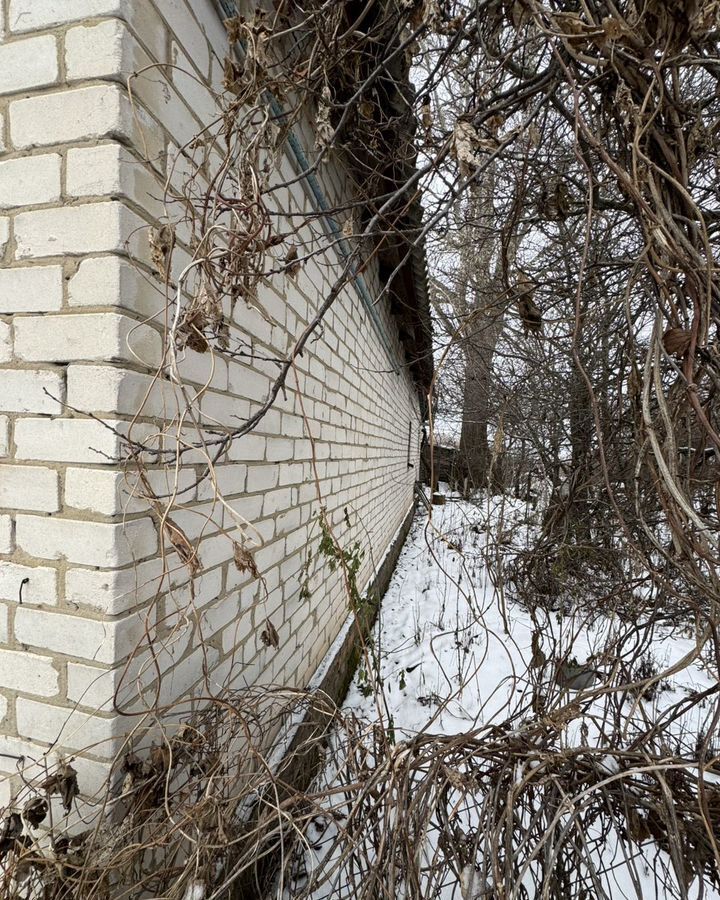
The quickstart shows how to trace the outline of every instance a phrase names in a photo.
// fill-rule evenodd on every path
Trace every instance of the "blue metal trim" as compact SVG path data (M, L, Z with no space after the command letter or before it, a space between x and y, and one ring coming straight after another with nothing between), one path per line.
M330 206L314 173L310 171L311 167L300 142L294 132L289 130L287 142L300 169L302 177L307 181L321 213L320 217L327 233L334 241L344 262L347 263L353 252L337 223L329 214ZM396 361L397 356L389 340L385 329L363 275L352 266L351 270L354 286L373 323L396 374L400 373L400 367ZM273 115L278 121L286 120L286 114L275 97L267 90L265 95ZM232 0L216 0L228 17L237 14L237 9Z

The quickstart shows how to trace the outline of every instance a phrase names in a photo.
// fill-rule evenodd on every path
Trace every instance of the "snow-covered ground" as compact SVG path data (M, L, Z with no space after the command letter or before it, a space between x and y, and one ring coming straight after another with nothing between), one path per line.
M374 663L360 665L345 702L345 713L366 723L369 736L374 722L382 721L398 744L421 733L443 735L485 734L490 723L519 730L533 714L533 698L541 694L548 709L564 708L579 698L583 704L557 736L558 747L601 747L617 721L617 695L598 690L626 656L639 657L633 644L634 625L592 607L531 612L512 599L503 572L515 553L526 545L528 530L534 527L532 510L524 503L495 497L474 505L448 495L446 505L418 513L381 606L371 653ZM338 860L338 817L316 820L296 877L284 885L285 897L350 898L357 895L346 870ZM633 725L655 721L680 699L716 685L716 675L700 660L662 680L650 696L627 691L620 700L627 744L632 740ZM614 862L597 887L597 897L674 897L653 866L658 850L650 841L626 861L610 836L606 850ZM658 669L667 669L691 653L695 645L691 632L683 636L655 627L646 657ZM712 699L674 720L670 733L677 744L673 751L691 760L697 734L705 731L714 709ZM467 870L460 879L449 872L426 896L445 900L499 897L501 893L488 893ZM323 778L323 785L342 785L343 742L337 736ZM333 861L335 874L322 886L311 890L312 874ZM697 880L685 896L720 898L710 890L699 896ZM659 858L673 871L669 857L660 850ZM608 759L608 776L612 778L614 760ZM528 881L528 897L537 897ZM501 895L523 897L519 891ZM408 896L399 888L397 898Z

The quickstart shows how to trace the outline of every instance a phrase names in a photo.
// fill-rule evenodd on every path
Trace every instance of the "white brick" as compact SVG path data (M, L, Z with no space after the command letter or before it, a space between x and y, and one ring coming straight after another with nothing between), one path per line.
M128 361L153 367L159 365L162 354L162 339L157 331L126 316L108 312L66 315L29 317L18 318L15 323L15 350L18 358L28 361L66 361L77 360L100 361Z
M19 92L31 88L49 85L58 80L58 66L56 40L53 35L44 35L23 40L0 44L0 94Z
M117 715L105 718L60 706L51 706L45 703L19 698L16 703L17 730L21 737L53 744L73 750L84 750L109 759L117 752L118 740L128 726L127 720Z
M68 615L48 610L22 607L15 609L15 638L25 646L41 648L80 659L109 664L119 661L135 650L145 630L143 615L134 614L110 621L89 618L79 615Z
M136 73L132 83L133 96L162 121L166 106L176 106L178 101L163 72L154 66L155 61L147 54L134 34L120 20L115 19L95 24L84 24L71 29L66 35L65 46L65 61L69 80L109 79L118 80L125 85L129 76ZM164 27L158 19L153 23L147 23L150 27L149 31L136 29L136 34L143 38L149 37L151 43L157 27L164 36ZM153 4L132 4L137 8L144 6L147 12L151 12ZM164 45L160 51L161 58L165 59L166 51ZM186 119L193 120L190 111L186 109Z
M74 408L84 411L149 416L172 416L178 412L178 399L173 397L174 389L169 382L158 380L151 376L124 369L107 366L70 365L67 372L68 404Z
M119 14L126 0L10 0L8 21L12 32L25 32L63 24L91 17Z
M47 209L21 213L16 216L15 222L16 254L18 259L54 256L83 255L89 253L108 251L122 251L147 257L147 228L142 220L120 202L88 203L82 206ZM141 241L141 233L145 240Z
M110 469L67 468L65 478L65 502L67 506L104 515L116 515L122 513L132 513L147 508L147 504L132 496L129 492L128 479L124 473Z
M122 435L127 433L128 423L110 419L105 423L87 419L56 419L20 418L15 425L16 458L23 460L31 460L102 464L112 464L122 456ZM138 435L137 425L133 434Z
M0 216L0 259L3 255L9 240L10 224L10 219L5 216Z
M90 257L82 261L77 272L72 278L69 285L69 302L71 306L83 307L120 306L147 316L154 316L166 306L161 290L128 262L116 256Z
M8 640L8 608L5 604L0 604L0 644L7 644Z
M0 459L9 456L10 446L10 437L9 433L10 427L10 422L8 416L0 415Z
M0 374L0 383L3 387L0 391L0 410L11 412L21 412L47 414L57 414L61 412L64 393L64 385L62 376L56 372L44 370L1 369Z
M153 554L157 548L157 532L151 519L145 518L116 524L26 515L20 514L16 520L16 538L18 546L33 557L52 560L63 559L83 565L108 567L125 565Z
M265 459L267 441L265 437L251 432L241 437L234 440L230 446L228 455L231 460L250 461L257 461Z
M38 466L26 466L3 464L0 468L0 507L10 509L55 512L59 509L59 476L56 471Z
M114 696L119 685L123 670L113 669L106 669L74 662L70 662L67 667L68 689L67 695L69 700L80 705L104 712L112 712Z
M156 596L161 588L164 578L162 560L156 558L127 569L106 571L85 569L68 569L65 582L66 599L68 603L91 608L107 615L118 615Z
M24 777L46 777L48 763L52 762L52 757L46 756L43 749L35 745L22 740L16 737L4 734L0 736L0 772L9 774L13 774L22 771Z
M157 5L159 11L174 33L179 45L182 46L201 74L207 76L209 64L209 55L207 39L194 19L189 13L188 5L182 0L162 0Z
M77 148L69 150L67 158L66 188L68 195L77 197L110 195L130 199L153 217L159 219L164 216L165 211L162 201L164 193L164 184L153 176L147 165L116 143L112 143L88 148Z
M67 468L65 478L65 504L71 507L109 516L146 511L149 503L141 498L145 491L136 474L131 468L127 472L111 469ZM197 477L193 469L180 469L175 479L174 469L145 471L145 475L154 491L159 495L171 495L176 488L179 492L178 500L184 504L195 498L194 486L190 491L182 491L193 484Z
M12 520L10 515L0 515L0 554L8 554L12 552L13 548Z
M268 394L270 387L270 379L263 374L247 366L236 364L231 367L229 381L231 393L253 400L264 401Z
M263 516L268 516L273 515L278 511L286 509L290 507L292 502L292 489L288 488L278 490L269 492L265 495L263 503Z
M130 36L124 24L115 18L98 24L80 25L69 29L65 38L65 56L67 76L71 80L100 78L123 74L127 78L132 72L134 68L129 46ZM157 72L154 77L159 78L161 73Z
M61 266L28 267L0 268L0 313L33 312L46 312L60 309L62 305L63 285L63 272Z
M52 658L24 652L18 652L0 649L0 686L8 689L46 697L51 697L57 695L59 689L58 682L58 672L54 667Z
M127 95L119 85L107 83L11 101L9 113L11 141L16 149L86 140L96 140L109 137L129 139L153 161L164 152L164 139L158 129L141 109L132 107Z
M121 130L125 115L123 111L126 98L117 85L102 84L14 101L10 105L10 128L11 138L15 147L24 148L34 145L58 144L71 141L103 138Z
M294 444L292 440L284 438L269 438L267 442L267 459L270 461L286 461L293 459L294 449Z
M269 466L254 466L249 468L247 478L247 489L248 493L252 493L269 490L277 486L279 478L279 468L275 465Z
M10 323L0 320L0 363L9 362L13 359L13 352L12 333Z
M82 706L103 712L111 712L116 708L115 703L125 711L145 709L146 701L141 699L143 690L151 686L156 677L155 668L147 653L136 654L129 663L118 668L108 669L77 662L69 662L67 668L67 695L69 700ZM177 654L167 653L167 646L156 647L156 661L164 672L174 661ZM168 646L180 649L179 642L175 641Z
M0 162L0 209L55 202L59 200L61 195L61 157L56 153L36 156L28 156Z
M172 71L172 77L178 92L198 120L205 126L216 120L221 113L219 103L203 82L198 79L188 58L177 45L173 43L172 50L172 57L176 67Z
M48 567L40 566L26 566L3 561L0 565L0 600L19 604L20 596L22 590L22 603L33 605L56 605L58 598L58 574L56 570Z

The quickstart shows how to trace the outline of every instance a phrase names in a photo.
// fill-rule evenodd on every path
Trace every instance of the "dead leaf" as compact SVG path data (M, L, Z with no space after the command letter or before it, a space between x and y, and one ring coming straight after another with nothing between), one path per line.
M329 86L324 85L319 102L316 116L315 127L316 134L315 145L316 149L321 150L328 148L333 142L335 131L331 123L332 98Z
M296 278L303 264L298 259L298 249L296 245L292 245L284 260L285 266L284 270L285 274L294 279Z
M23 833L23 827L20 813L13 812L4 818L0 826L0 859L2 859L10 850L14 848L16 843L21 837Z
M691 332L685 329L677 327L671 327L663 334L662 341L665 351L670 355L680 359L684 358L688 351L691 341Z
M234 561L237 568L241 573L248 572L256 579L260 577L255 561L250 551L237 542L233 541L234 551Z
M480 166L482 161L478 154L482 152L492 152L497 149L496 141L481 138L477 131L471 123L466 121L457 121L454 130L454 137L453 150L462 177L469 177Z
M602 26L607 40L612 41L618 40L624 36L628 30L626 24L622 19L611 16L607 16L602 21Z
M540 645L540 635L538 631L533 631L531 646L532 654L530 665L533 668L541 668L546 663L547 659Z
M201 569L201 564L195 548L191 543L181 528L169 517L163 518L163 528L165 535L177 552L180 558L188 569L193 578Z
M181 316L175 335L175 344L178 349L188 348L196 352L203 353L209 349L209 344L202 332L207 325L207 320L205 312L199 306L184 312Z
M540 309L534 300L532 294L528 293L520 297L518 301L518 309L525 331L537 333L542 331L542 314Z
M261 633L260 637L264 645L275 649L279 649L279 636L277 631L271 621L266 617L265 624L265 628Z
M223 68L223 85L226 90L236 96L239 96L242 91L242 85L241 81L243 73L243 69L230 57L225 57Z
M228 35L228 39L231 44L239 42L243 35L244 18L239 16L235 16L230 18L225 19L223 23Z
M151 257L152 261L161 275L165 278L169 270L169 264L175 241L175 228L170 224L165 224L160 227L151 229L149 235L149 240L151 251Z
M37 828L44 820L48 812L48 802L39 796L28 801L23 808L22 813L22 817L28 824L32 828Z
M152 746L150 752L150 762L152 767L156 773L163 774L167 772L170 767L171 756L169 748L164 744Z
M420 116L421 122L427 137L431 130L433 122L432 110L430 98L426 97L423 101L420 110Z
M40 785L41 789L51 796L56 794L61 796L63 808L67 814L70 811L74 798L79 795L79 789L76 770L70 765L62 762L58 767L55 773L48 778Z

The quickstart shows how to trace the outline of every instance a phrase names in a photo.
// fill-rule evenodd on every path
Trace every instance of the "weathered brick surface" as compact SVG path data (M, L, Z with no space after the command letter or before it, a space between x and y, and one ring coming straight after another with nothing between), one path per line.
M114 753L129 721L112 713L109 695L119 683L123 660L135 652L137 671L153 672L148 639L163 670L162 703L195 691L207 666L212 684L282 683L303 687L346 619L347 600L340 575L318 559L320 501L342 545L364 547L359 583L367 584L412 502L414 473L407 460L417 463L420 412L392 318L383 303L376 306L393 352L390 359L356 289L347 287L300 359L277 403L254 432L233 442L206 479L207 452L184 453L181 467L163 469L154 458L147 477L159 496L176 500L171 517L196 545L202 568L191 587L188 570L138 492L137 478L123 463L127 438L170 451L176 444L184 399L162 358L166 291L151 267L148 229L164 216L163 185L182 186L189 164L181 149L216 112L210 88L218 88L228 47L215 0L2 0L6 18L0 24L0 661L0 729L10 744L67 754L83 749L91 783ZM278 275L261 284L255 304L236 303L231 340L252 342L253 358L219 359L187 349L179 354L177 371L187 386L203 436L209 442L259 408L278 372L271 359L286 353L330 289L341 263L332 248L307 263L294 280ZM289 231L314 202L287 155L278 177L296 182L268 199L280 216L296 214L277 229ZM265 587L233 564L233 544L245 531ZM340 198L345 177L330 164L320 173L329 197ZM269 616L280 636L280 648L266 647L259 636ZM169 69L151 68L133 80L133 108L126 77L144 66L171 62ZM187 417L179 430L181 441L198 439ZM178 247L175 271L190 261L185 249ZM299 135L310 150L314 139L308 125ZM228 506L214 500L216 487Z

